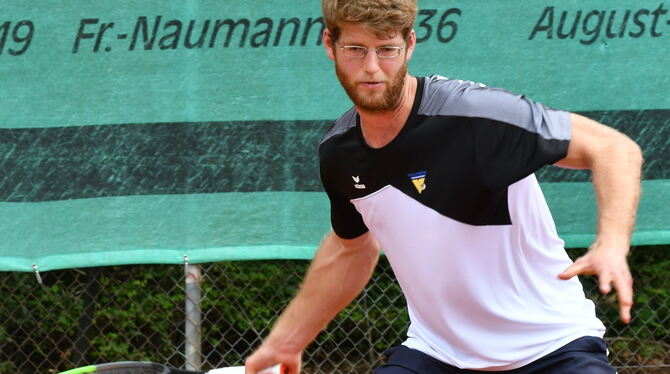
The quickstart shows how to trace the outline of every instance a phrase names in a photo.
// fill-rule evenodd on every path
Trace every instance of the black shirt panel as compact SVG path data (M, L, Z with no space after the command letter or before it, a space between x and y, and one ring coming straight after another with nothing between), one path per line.
M388 186L396 188L409 197L451 219L474 226L512 224L508 206L508 186L531 174L544 165L558 161L567 153L569 139L551 139L552 131L565 135L565 116L549 110L520 96L512 96L507 91L482 88L472 89L460 89L451 94L442 92L450 88L440 80L433 84L440 90L434 93L426 85L426 78L419 78L415 102L408 120L397 136L387 145L378 149L371 148L364 141L356 112L352 109L339 119L324 138L319 149L322 180L331 202L331 217L334 230L340 237L353 238L369 230L351 201L364 198ZM482 117L474 115L479 111L472 104L478 99L493 100L494 107L488 108L483 101L479 112L487 115ZM441 107L433 100L444 99L443 105L469 102L466 107ZM425 103L432 114L417 113L422 100L432 100ZM504 105L515 105L519 115L515 116ZM517 118L519 123L510 123L496 118Z

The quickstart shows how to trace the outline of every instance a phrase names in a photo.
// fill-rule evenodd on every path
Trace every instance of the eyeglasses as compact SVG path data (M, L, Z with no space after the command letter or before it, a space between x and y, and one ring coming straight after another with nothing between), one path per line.
M367 55L370 50L374 50L379 58L383 59L387 59L394 58L398 57L405 48L396 46L387 46L375 48L370 48L359 46L339 46L345 56L355 58L363 58Z

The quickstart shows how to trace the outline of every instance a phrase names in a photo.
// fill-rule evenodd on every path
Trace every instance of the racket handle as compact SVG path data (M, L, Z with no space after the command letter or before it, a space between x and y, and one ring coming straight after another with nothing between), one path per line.
M210 370L206 374L245 374L245 366L235 366L231 367ZM257 373L259 374L289 374L288 370L283 364L278 364L278 365L268 368L262 370Z

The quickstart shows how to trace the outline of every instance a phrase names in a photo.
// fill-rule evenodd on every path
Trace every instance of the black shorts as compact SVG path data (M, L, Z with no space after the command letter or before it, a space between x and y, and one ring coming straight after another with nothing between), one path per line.
M494 372L498 374L613 374L617 372L608 362L606 345L603 339L589 336L578 339L539 359L520 368ZM373 374L458 374L493 373L490 371L481 371L460 369L437 360L419 351L403 346L386 349L387 363L375 370Z

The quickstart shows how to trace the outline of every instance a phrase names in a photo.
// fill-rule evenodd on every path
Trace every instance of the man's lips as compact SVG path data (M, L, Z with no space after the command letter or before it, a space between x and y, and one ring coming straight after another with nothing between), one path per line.
M383 86L383 82L381 81L363 81L365 82L361 82L358 84L365 88L372 89L380 88Z

